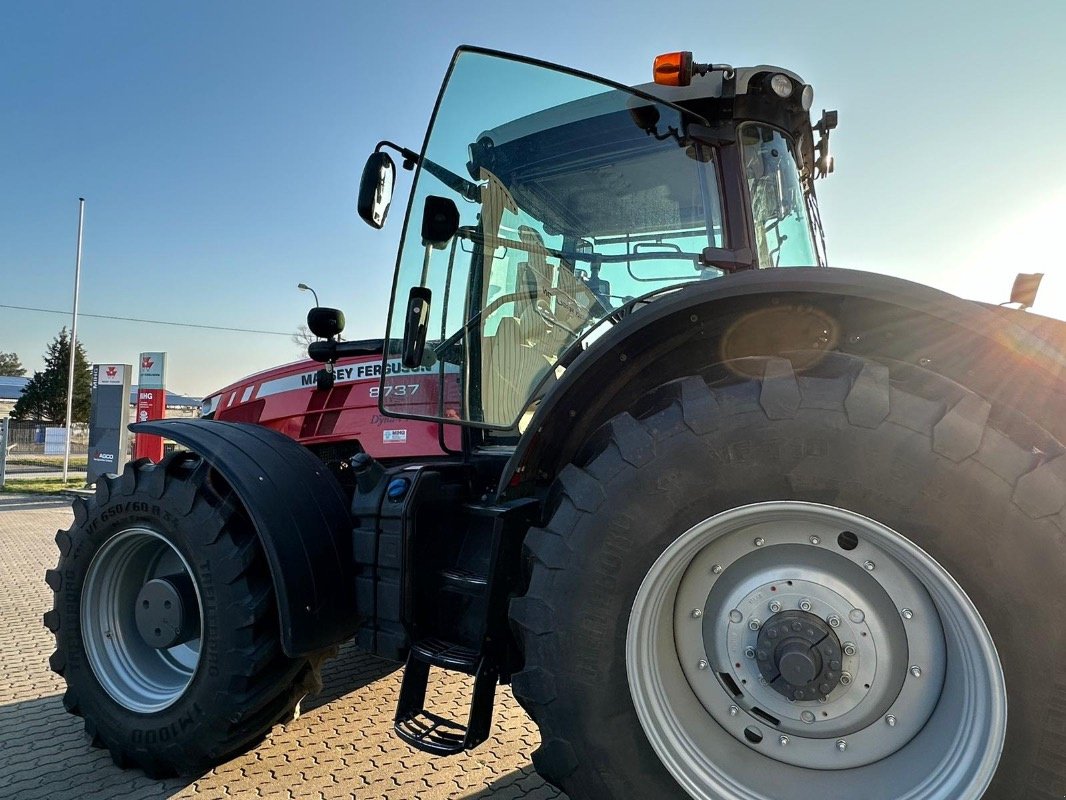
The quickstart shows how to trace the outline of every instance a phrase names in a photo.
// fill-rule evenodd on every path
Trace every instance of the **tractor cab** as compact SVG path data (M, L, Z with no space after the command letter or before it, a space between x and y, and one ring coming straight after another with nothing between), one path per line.
M817 143L807 115L813 91L794 74L771 67L737 70L725 65L694 65L689 55L673 72L656 67L657 83L631 89L567 69L478 49L459 49L447 75L421 154L397 147L407 168L417 167L393 288L387 337L403 343L406 368L432 367L440 382L435 420L500 431L522 430L533 402L545 388L606 327L676 287L747 269L825 265L812 178L829 170L827 142ZM367 164L360 196L360 214L376 228L384 224L396 170L383 142ZM402 374L384 374L380 398L383 411L391 416L426 418L425 399L409 395Z

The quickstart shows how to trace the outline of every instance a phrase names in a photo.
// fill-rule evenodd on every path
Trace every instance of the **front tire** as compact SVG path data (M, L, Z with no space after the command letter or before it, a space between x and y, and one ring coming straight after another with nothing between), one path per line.
M1064 492L1062 447L1033 423L989 404L947 379L904 365L886 366L833 354L799 376L786 358L727 365L661 387L607 425L557 479L549 524L526 537L532 567L527 594L512 602L512 617L527 660L513 681L515 695L540 725L543 743L533 758L539 772L575 799L690 796L706 800L907 799L1048 798L1066 794L1066 755L1061 747L1066 691ZM806 698L800 678L787 697L773 689L779 673L760 671L764 654L774 664L780 653L759 638L764 628L785 632L773 619L806 625L814 614L812 647L838 641L836 655L794 657L788 668L828 679L828 693ZM845 615L861 606L873 617L856 623ZM877 646L862 652L864 630Z
M103 476L92 499L74 502L75 521L69 530L58 532L59 564L45 575L56 601L43 620L57 638L50 665L68 683L63 701L67 711L83 717L93 745L108 748L118 766L137 766L152 776L199 773L256 743L275 723L291 719L301 697L317 688L320 657L291 659L281 652L275 594L256 532L232 491L200 457L179 451L157 465L145 460L128 464L121 476Z

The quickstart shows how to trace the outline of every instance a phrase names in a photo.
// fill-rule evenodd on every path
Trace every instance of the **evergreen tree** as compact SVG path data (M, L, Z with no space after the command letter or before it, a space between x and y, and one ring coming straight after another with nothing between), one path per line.
M9 353L0 351L0 376L14 376L19 377L25 375L26 371L21 362L16 352Z
M44 357L45 369L34 373L12 411L11 416L16 419L29 419L61 425L65 425L66 399L70 351L70 340L65 326L48 346ZM82 343L78 341L75 351L75 367L72 418L74 422L88 422L91 398L91 369Z

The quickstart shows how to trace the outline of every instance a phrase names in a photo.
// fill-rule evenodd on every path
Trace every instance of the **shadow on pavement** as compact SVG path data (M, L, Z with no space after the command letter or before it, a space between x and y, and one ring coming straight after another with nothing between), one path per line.
M0 706L0 798L18 798L22 800L84 800L120 797L124 800L172 796L197 780L197 776L156 781L148 778L137 769L123 770L114 765L108 751L92 747L83 731L83 720L65 712L60 694ZM302 703L304 712L320 707L384 677L399 668L400 664L379 659L360 650L351 644L345 644L335 658L323 665L323 690Z
M144 797L163 797L174 793L188 783L182 780L154 781L135 771L124 771L115 766L106 750L92 748L83 732L83 720L66 713L60 694L47 697L0 706L0 798L66 800L123 796Z
M529 800L567 800L567 796L555 787L545 783L543 779L536 774L533 767L529 766L510 772L478 791L463 796L462 800L503 800L507 798Z
M325 705L348 693L377 681L402 667L402 663L385 660L372 655L358 648L351 641L341 645L337 656L326 662L322 668L322 689L316 694L305 699L301 704L302 711L307 712Z

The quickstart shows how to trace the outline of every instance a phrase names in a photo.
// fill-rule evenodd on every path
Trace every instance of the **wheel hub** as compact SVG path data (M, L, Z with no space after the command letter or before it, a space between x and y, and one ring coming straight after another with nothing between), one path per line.
M147 527L130 527L115 534L100 546L85 574L80 605L81 630L88 662L97 680L112 699L128 710L140 713L153 713L173 705L188 688L200 663L200 640L203 634L202 604L189 563L164 535Z
M1004 743L1006 690L994 645L975 608L948 573L926 553L891 528L847 510L817 504L783 501L740 506L698 523L671 543L650 568L634 600L627 633L627 671L634 707L651 744L669 772L691 796L700 800L765 800L782 796L782 787L803 787L804 797L864 797L872 786L899 786L893 797L975 800L982 795ZM797 700L794 693L814 687L818 696ZM950 659L956 668L945 674Z
M819 618L806 611L785 611L776 614L761 628L757 642L756 652L759 671L770 687L788 700L812 700L829 695L840 684L842 664L841 660L842 652L841 645L831 627Z
M156 649L169 648L196 638L199 634L200 621L194 587L191 579L187 573L181 572L150 580L143 585L136 599L134 613L137 629L145 643Z

